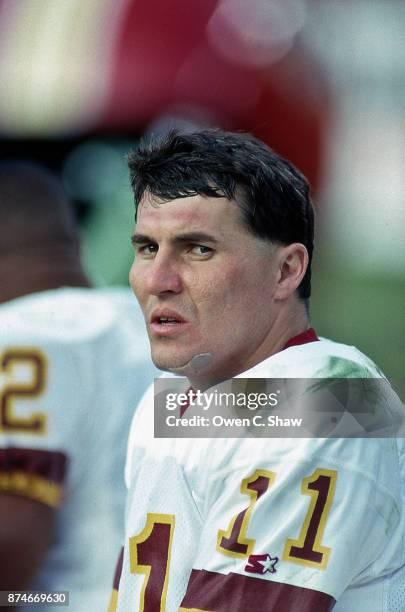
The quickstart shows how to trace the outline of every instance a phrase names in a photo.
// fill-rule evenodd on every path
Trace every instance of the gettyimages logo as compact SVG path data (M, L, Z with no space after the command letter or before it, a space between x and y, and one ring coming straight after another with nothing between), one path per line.
M167 410L173 411L179 408L192 407L196 406L205 412L212 408L233 406L240 409L246 409L253 411L265 407L274 407L278 405L280 390L278 389L273 392L255 392L243 391L241 386L239 390L223 391L219 389L203 392L199 390L195 391L190 388L186 392L171 393L167 393L165 404Z
M183 437L188 438L242 438L246 437L261 438L292 438L401 437L405 436L405 409L388 380L381 378L258 379L232 379L205 391L191 390L186 378L165 378L155 380L155 438Z

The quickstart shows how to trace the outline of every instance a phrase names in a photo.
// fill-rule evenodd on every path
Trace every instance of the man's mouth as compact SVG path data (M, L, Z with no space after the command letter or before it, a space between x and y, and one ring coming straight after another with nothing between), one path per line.
M150 321L150 327L153 332L157 334L168 333L171 331L176 331L181 329L188 323L180 314L174 311L162 310L156 309L152 314Z
M160 317L154 321L161 325L174 325L179 323L181 322L177 319L172 317Z

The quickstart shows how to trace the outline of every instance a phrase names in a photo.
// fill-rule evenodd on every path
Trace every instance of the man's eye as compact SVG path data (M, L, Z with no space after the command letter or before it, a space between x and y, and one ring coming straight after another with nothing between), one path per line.
M190 250L193 254L202 256L203 255L207 255L213 252L213 249L209 247L202 245L192 245Z
M157 252L158 248L157 245L153 244L147 244L145 245L139 246L137 249L137 253L140 254L147 256L153 255Z

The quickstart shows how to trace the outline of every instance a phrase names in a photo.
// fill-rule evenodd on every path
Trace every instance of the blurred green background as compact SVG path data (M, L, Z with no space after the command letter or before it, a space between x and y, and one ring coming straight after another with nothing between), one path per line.
M293 162L310 178L317 209L317 237L313 270L312 322L319 334L358 347L376 361L388 376L405 378L405 4L394 0L324 0L250 0L208 0L196 4L185 0L95 0L91 4L76 0L7 0L0 3L0 152L1 158L24 157L43 163L57 173L75 204L80 219L85 265L95 285L126 284L132 255L129 238L133 228L133 209L125 158L143 134L178 126L189 130L192 126L211 125L252 132Z

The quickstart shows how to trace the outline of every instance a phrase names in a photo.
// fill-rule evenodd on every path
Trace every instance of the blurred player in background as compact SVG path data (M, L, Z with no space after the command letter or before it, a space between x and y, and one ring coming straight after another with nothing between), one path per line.
M144 397L134 419L129 442L126 471L128 495L125 545L117 603L119 612L141 611L290 612L377 612L405 610L404 510L401 502L400 471L404 471L403 444L397 439L329 438L153 439L153 392L152 388ZM294 167L252 136L213 131L183 135L173 134L145 145L130 157L130 169L137 207L137 226L133 238L135 257L130 280L146 319L154 363L161 368L187 377L193 391L203 391L234 376L245 378L381 378L375 365L355 348L319 338L309 322L308 301L310 296L314 222L308 183ZM375 409L383 411L388 407L379 401Z
M75 611L104 610L108 603L109 585L121 536L125 488L122 481L125 442L133 409L155 373L149 358L150 352L142 320L129 290L93 290L80 262L78 235L72 208L56 179L43 169L32 164L12 161L0 164L0 414L0 590L70 590L70 609Z

